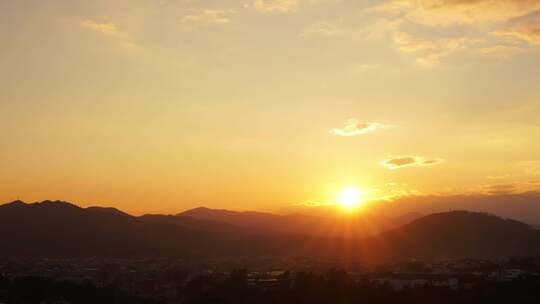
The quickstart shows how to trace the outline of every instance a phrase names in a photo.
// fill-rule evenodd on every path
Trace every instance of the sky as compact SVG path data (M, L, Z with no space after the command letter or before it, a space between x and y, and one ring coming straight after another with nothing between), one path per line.
M492 196L525 193L540 190L540 0L243 0L115 0L46 0L0 0L0 113L3 121L0 142L0 201L60 199L87 205L115 206L132 213L172 213L198 206L244 210L281 210L289 206L314 206L334 203L338 190L350 186L361 189L367 201L398 201L411 197L479 195Z

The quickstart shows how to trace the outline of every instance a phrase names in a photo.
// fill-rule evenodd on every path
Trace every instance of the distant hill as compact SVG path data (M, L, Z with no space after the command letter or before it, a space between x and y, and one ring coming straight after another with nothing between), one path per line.
M352 238L361 238L369 236L373 236L390 229L398 227L422 216L417 213L409 213L398 218L392 219L366 213L362 213L347 215L337 214L331 214L327 216L319 216L300 214L293 214L279 215L270 213L258 212L241 212L219 209L212 209L200 207L177 214L177 216L182 217L188 216L198 219L216 221L269 233L282 233L300 235L306 235L337 238L345 236Z
M0 206L0 256L74 257L81 256L101 256L122 257L145 256L171 256L186 257L258 254L266 252L272 253L271 248L261 247L264 242L248 233L239 234L240 229L228 232L222 229L225 224L212 224L192 219L183 219L179 222L177 218L172 222L162 219L152 219L148 216L139 218L111 209L81 208L70 203L58 201L46 201L29 204L17 201Z
M186 216L163 215L159 214L146 214L139 217L140 220L145 222L157 224L164 224L173 225L190 229L211 232L217 235L237 236L253 234L257 234L258 231L247 231L243 228L223 222L210 220L198 219L192 217Z
M0 205L0 257L18 256L39 257L80 257L87 256L128 257L269 257L306 257L353 260L371 264L411 258L434 259L469 257L486 258L515 255L524 256L540 256L540 232L523 223L486 214L463 211L456 211L425 216L403 226L366 238L358 239L356 234L346 234L347 230L340 231L339 238L335 230L325 236L297 233L306 225L311 224L315 227L324 227L331 222L316 222L322 218L298 215L283 216L261 213L240 213L200 208L174 216L160 215L147 215L135 217L112 208L82 208L70 203L58 201L47 201L29 204L19 201ZM334 227L345 227L350 223L344 219L344 223L334 223ZM269 229L254 229L258 225ZM197 219L203 215L209 219ZM238 225L230 224L234 220Z
M513 220L500 218L489 214L464 211L453 211L429 215L416 220L398 229L386 232L376 237L368 239L364 244L364 254L369 258L369 250L375 251L379 256L388 259L412 258L435 259L475 257L482 258L491 258L505 256L533 256L540 255L540 232L526 224Z
M130 217L132 216L115 208L111 207L105 207L91 206L86 208L85 209L90 211L106 213L124 216L125 217Z
M465 210L477 212L485 212L506 218L509 218L530 224L540 224L540 191L529 191L529 192L489 195L473 194L451 195L418 195L406 196L396 199L390 204L374 204L372 210L377 213L386 214L392 217L420 210L429 214L454 210Z

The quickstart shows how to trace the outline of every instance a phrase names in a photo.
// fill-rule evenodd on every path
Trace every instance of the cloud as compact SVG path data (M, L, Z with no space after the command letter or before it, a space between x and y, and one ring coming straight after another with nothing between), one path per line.
M282 13L280 14L289 13L294 13L299 9L301 5L305 4L314 5L324 3L332 3L341 1L339 0L255 0L252 5L256 10L262 13ZM249 5L245 5L245 7L249 7Z
M371 10L389 13L400 16L409 21L419 24L431 26L445 26L471 24L484 24L505 21L530 13L540 8L540 0L434 0L389 0Z
M495 195L499 195L517 193L519 189L517 185L515 184L510 183L508 184L504 184L488 185L484 187L486 194Z
M496 36L509 38L513 39L517 39L525 42L531 45L540 45L540 24L530 24L519 27L505 30L496 31L495 34Z
M326 203L312 200L308 200L300 203L293 204L293 206L306 207L312 208L315 207L328 206L332 206L336 204L332 203Z
M389 159L382 161L381 165L389 169L394 170L407 167L419 167L432 166L437 165L443 162L443 160L438 158L432 159L426 159L422 157L416 156L401 156L397 157L393 157Z
M468 51L473 55L503 59L524 51L527 47L540 45L540 0L388 0L367 10L369 12L378 14L381 20L392 20L397 26L390 30L395 33L395 43L399 50L406 53L415 53L416 62L421 66L432 67L439 65L443 59L452 55L458 50ZM437 31L449 33L449 29L461 33L462 37L446 39L420 39L415 37L416 33L436 35Z
M109 22L103 22L91 19L86 19L82 20L75 20L74 24L77 24L84 29L92 31L98 33L105 39L112 42L117 46L121 47L122 49L131 51L136 50L141 50L141 48L135 41L131 35L126 32L121 30L115 23Z
M256 0L253 5L256 10L263 13L288 13L293 12L297 10L299 5L299 0Z
M508 21L506 28L498 30L493 33L495 36L505 38L515 42L524 42L530 45L540 45L540 10L521 16Z
M420 53L416 58L417 63L424 66L431 67L438 65L444 57L448 56L453 52L462 49L464 49L471 45L478 43L478 41L462 37L442 39L421 39L413 36L406 32L398 32L395 36L394 41L401 52L408 53Z
M302 32L301 37L314 36L334 36L342 34L344 31L342 27L338 24L323 21L308 25L304 31Z
M540 160L532 160L530 161L522 161L517 164L524 171L525 175L534 177L539 176L540 176Z
M366 34L366 39L370 40L379 39L383 38L387 33L393 33L397 31L403 23L403 19L393 18L384 18L378 17L371 26L368 30Z
M98 22L94 20L88 19L82 21L78 24L84 28L110 35L115 35L119 33L118 29L116 25L112 23L104 23Z
M349 119L346 123L344 127L341 128L331 129L329 133L337 136L348 137L356 136L365 134L376 130L385 126L381 123L373 122L361 122L355 119Z
M414 38L408 33L404 32L400 32L396 35L394 40L398 47L402 52L414 52L426 50L433 50L438 48L437 44L433 41L427 40L422 40Z
M492 46L484 47L479 50L480 54L490 57L501 58L506 58L518 53L522 52L525 50L521 47L512 45L496 45Z
M190 23L206 25L214 25L225 24L230 23L229 15L234 14L234 10L212 9L203 9L201 10L195 10L190 14L183 17L182 21L185 23Z

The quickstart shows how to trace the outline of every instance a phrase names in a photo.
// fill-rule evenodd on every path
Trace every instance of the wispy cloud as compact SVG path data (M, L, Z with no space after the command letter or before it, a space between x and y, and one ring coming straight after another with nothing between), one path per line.
M448 56L453 52L460 49L464 49L469 46L478 43L478 41L469 39L463 37L442 39L422 39L415 37L408 33L404 32L398 32L396 35L394 40L400 51L407 53L417 53L417 63L421 65L430 67L438 65L444 57Z
M443 62L444 58L457 55L459 49L473 55L503 59L524 51L529 47L540 45L540 0L527 0L521 1L509 0L388 0L369 9L368 12L374 13L384 20L392 20L397 26L390 29L394 34L396 45L401 52L414 53L416 62L421 66L434 67ZM453 30L457 33L461 33L461 37L447 38L418 38L420 33L425 34L447 33ZM429 28L419 32L419 28Z
M299 5L299 0L256 0L253 5L256 10L263 13L288 13L293 12L297 10Z
M293 206L304 207L321 207L332 206L335 204L333 203L328 203L311 200L309 200L302 202L293 204Z
M496 36L509 38L513 39L517 39L525 42L531 45L540 45L540 24L536 25L529 24L524 26L514 28L505 30L502 30L495 32Z
M190 23L204 25L214 25L225 24L230 23L230 15L234 14L234 10L214 9L203 9L201 10L194 10L189 14L183 17L182 21L185 23Z
M94 19L85 19L83 20L76 20L75 23L82 28L86 30L94 32L115 44L125 50L141 50L141 48L135 41L131 35L124 30L121 30L118 25L112 22L106 21L101 21Z
M502 195L507 194L518 193L519 189L518 185L511 183L507 183L509 184L502 184L488 185L484 187L486 194L497 195Z
M484 47L479 50L480 54L490 57L501 58L505 58L509 57L513 55L524 51L524 48L519 46L513 45L496 45L492 46Z
M495 32L495 35L501 37L505 37L522 41L527 43L530 45L540 45L540 9L529 14L512 19L507 23L509 24L508 28Z
M314 5L326 3L333 3L341 0L256 0L252 2L252 5L245 5L245 7L253 6L258 12L264 13L279 13L283 14L288 13L292 13L297 12L301 5Z
M342 34L344 31L340 24L336 23L326 22L328 21L323 21L308 25L304 30L300 36L302 37L315 36L334 36Z
M87 20L83 20L78 24L84 28L110 35L115 35L119 33L117 26L115 24L107 22L100 22L93 20L89 19L85 19Z
M532 160L530 161L522 161L517 164L523 171L527 176L532 176L536 177L540 176L540 160Z
M381 123L373 122L361 122L356 119L349 119L346 123L342 128L337 128L329 130L329 133L338 136L349 137L361 135L374 131L385 126Z
M428 159L418 156L399 156L397 157L393 157L388 159L381 162L381 165L389 169L393 170L408 167L419 167L432 166L437 165L443 162L443 160L438 158L434 158Z
M396 34L396 35L394 40L398 47L402 52L414 52L426 50L433 50L439 48L438 44L434 41L428 40L422 40L417 38L413 38L409 33L404 32L400 32Z
M540 0L527 0L523 1L509 0L500 0L496 1L490 0L390 0L374 8L375 11L391 13L399 15L409 21L423 25L434 26L445 26L469 24L484 24L505 21L534 11L540 8Z

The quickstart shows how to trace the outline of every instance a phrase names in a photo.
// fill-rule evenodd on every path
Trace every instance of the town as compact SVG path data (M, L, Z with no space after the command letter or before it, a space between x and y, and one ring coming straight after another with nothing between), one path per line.
M424 261L414 260L395 264L378 266L373 268L365 268L359 263L346 263L342 261L318 261L306 258L283 259L261 258L249 258L229 260L219 259L190 260L165 258L139 259L90 258L66 259L3 259L0 263L0 303L32 303L21 301L17 302L13 299L21 296L11 287L31 279L40 282L52 282L114 291L117 303L119 295L149 303L194 303L190 299L196 289L206 296L218 291L211 289L217 285L240 286L246 290L261 292L272 292L276 290L289 291L306 285L315 284L317 280L338 280L340 288L348 286L345 282L397 294L417 288L440 288L451 291L462 291L473 290L487 284L500 284L540 279L540 258L509 257L504 259L494 260L466 259L439 261ZM50 299L42 299L40 303L72 303L64 296L56 299L49 294ZM235 288L230 287L228 293Z

